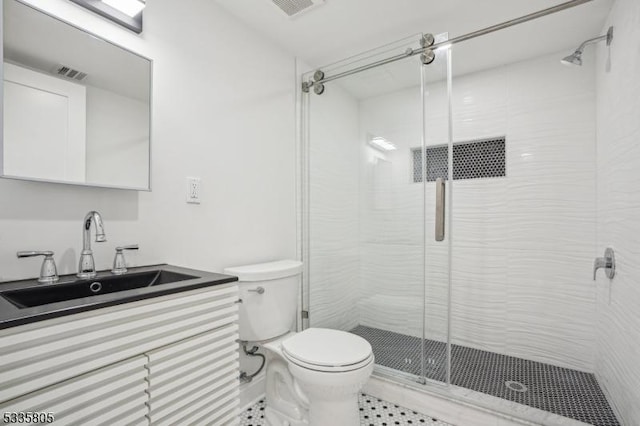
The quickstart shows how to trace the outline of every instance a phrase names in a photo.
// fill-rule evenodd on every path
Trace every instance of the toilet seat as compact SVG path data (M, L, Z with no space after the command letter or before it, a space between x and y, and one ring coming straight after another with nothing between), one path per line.
M343 372L356 370L365 367L373 362L373 354L371 346L366 340L359 336L343 331L318 328L309 328L287 339L282 342L282 354L289 361L301 367L316 371L329 372Z
M368 358L364 360L359 363L355 364L340 366L324 366L307 363L296 359L287 354L288 353L283 352L283 355L287 361L306 369L311 370L322 372L329 372L327 373L335 372L335 373L352 371L360 369L365 367L373 362L373 354Z

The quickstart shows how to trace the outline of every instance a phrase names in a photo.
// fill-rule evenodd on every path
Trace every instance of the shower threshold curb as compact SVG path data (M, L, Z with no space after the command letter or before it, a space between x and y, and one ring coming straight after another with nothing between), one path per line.
M388 373L377 365L373 375L362 391L375 397L416 410L427 411L443 421L457 425L492 426L518 426L522 425L531 426L593 426L586 423L528 406L453 385L449 386L429 382L425 385Z

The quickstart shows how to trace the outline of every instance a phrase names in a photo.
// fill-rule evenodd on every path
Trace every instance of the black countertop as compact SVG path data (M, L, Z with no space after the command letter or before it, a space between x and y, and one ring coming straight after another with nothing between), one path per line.
M233 276L196 270L163 264L140 267L130 268L125 275L162 270L175 273L195 276L196 278L153 286L95 295L31 307L18 307L2 296L3 293L30 288L50 288L53 293L58 286L78 282L78 278L74 275L61 276L58 282L50 284L38 283L36 279L7 282L0 283L0 330L20 325L97 309L196 289L211 286L219 285L237 281L237 277ZM113 277L110 271L99 271L96 277L85 281L89 283L98 282L102 279Z

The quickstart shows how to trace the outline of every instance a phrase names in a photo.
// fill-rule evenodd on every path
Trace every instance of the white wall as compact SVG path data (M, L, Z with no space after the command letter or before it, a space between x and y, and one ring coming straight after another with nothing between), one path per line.
M640 3L635 0L617 0L603 28L603 33L610 25L614 25L614 37L610 50L603 45L598 46L597 80L598 86L598 142L597 151L598 191L598 208L597 255L602 257L605 247L614 247L616 258L616 276L610 282L600 270L597 281L598 333L598 356L596 366L597 377L624 424L629 426L640 424L640 261L640 143Z
M109 242L94 245L97 268L110 269L115 245L139 242L141 251L126 255L132 265L163 262L215 271L228 266L295 256L294 59L232 18L213 2L202 0L150 2L145 12L145 32L137 36L66 1L29 0L34 4L154 60L154 82L152 172L152 192L135 192L0 180L0 280L7 280L37 276L40 259L15 259L15 251L25 249L51 249L55 251L60 273L75 273L81 243L81 222L86 212L94 208L102 213ZM185 176L202 177L202 205L189 205L185 202Z
M560 53L454 78L453 87L454 142L507 135L507 178L455 180L453 190L452 316L451 331L453 343L593 372L595 355L595 288L590 278L595 238L595 75L593 61L586 59L582 68L566 68L559 63ZM393 198L386 209L375 208L375 203L363 203L362 291L359 304L360 324L421 336L422 320L422 187L411 182L410 148L421 146L420 91L415 88L361 101L361 139L368 132L386 137L400 148L385 155L391 166L392 188L375 188L374 171L364 177L363 185L373 186L371 198L388 191ZM427 337L446 341L448 244L434 242L434 183L428 182L426 190L426 325ZM440 82L428 85L426 134L427 146L447 143L447 86ZM365 161L361 167L376 169Z

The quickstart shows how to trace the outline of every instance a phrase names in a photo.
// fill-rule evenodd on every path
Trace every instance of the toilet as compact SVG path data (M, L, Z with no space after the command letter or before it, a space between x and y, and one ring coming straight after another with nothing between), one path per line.
M291 331L294 325L298 304L298 292L302 263L298 261L284 260L266 263L228 268L223 272L238 277L240 290L239 327L240 340L250 342L265 349L266 361L266 404L265 415L266 423L271 426L359 426L358 392L371 376L374 365L374 358L371 346L365 339L344 331L320 328L310 328L297 333Z

